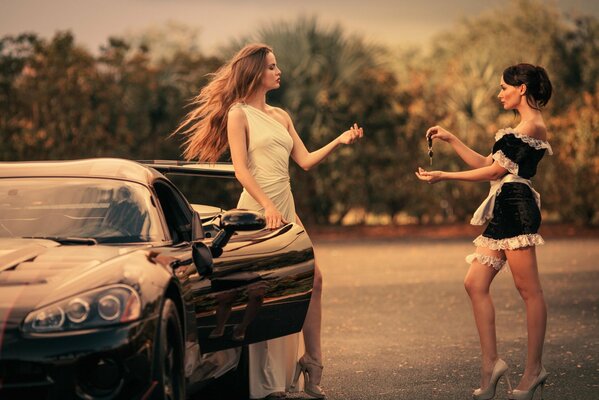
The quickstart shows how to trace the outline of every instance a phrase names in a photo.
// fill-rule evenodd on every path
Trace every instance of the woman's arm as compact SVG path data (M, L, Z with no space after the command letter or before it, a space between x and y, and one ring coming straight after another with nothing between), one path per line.
M288 130L293 140L293 148L291 154L291 156L296 163L303 169L307 171L322 161L331 154L334 149L341 144L350 144L358 139L363 137L363 129L359 127L356 123L348 130L344 132L335 139L326 145L315 151L311 152L308 151L295 129L290 116L285 112L281 110L284 114L287 122Z
M435 171L427 171L421 168L416 172L416 176L421 180L431 184L444 180L457 180L473 182L490 181L499 179L505 175L508 171L497 163L493 162L491 165L471 170L457 172Z
M284 221L282 215L271 200L260 187L250 172L247 166L248 159L247 154L247 120L242 110L238 108L229 110L227 126L227 133L230 150L236 178L248 192L265 210L266 223L268 228L274 229L282 225Z
M428 129L426 135L427 138L438 139L449 143L464 162L473 168L480 168L491 165L493 161L491 155L485 157L471 149L452 133L439 126L435 126Z

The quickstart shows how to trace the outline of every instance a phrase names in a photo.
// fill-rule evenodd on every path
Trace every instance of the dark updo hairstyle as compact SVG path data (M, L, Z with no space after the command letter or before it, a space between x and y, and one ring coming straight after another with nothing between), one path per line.
M503 79L506 84L513 86L517 86L525 84L527 89L526 92L527 102L533 109L539 109L547 104L552 94L552 85L544 68L525 63L514 65L505 69L503 73Z

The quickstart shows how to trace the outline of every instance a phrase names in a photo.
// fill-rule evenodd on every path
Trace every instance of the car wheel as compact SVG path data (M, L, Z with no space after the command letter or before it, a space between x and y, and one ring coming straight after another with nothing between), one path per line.
M167 298L164 303L161 314L159 324L158 338L156 342L158 348L155 350L154 369L154 378L157 382L156 393L158 399L165 400L185 400L185 379L183 369L183 347L180 321L176 307L173 301Z

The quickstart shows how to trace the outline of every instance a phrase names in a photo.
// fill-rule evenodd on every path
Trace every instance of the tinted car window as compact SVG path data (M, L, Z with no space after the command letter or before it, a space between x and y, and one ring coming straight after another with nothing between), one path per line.
M67 178L0 178L0 237L70 237L93 238L99 242L112 243L146 242L164 240L158 214L151 200L150 190L142 185L134 183L109 179Z
M162 208L163 213L167 223L171 237L174 243L178 243L184 241L190 241L192 233L192 221L191 223L192 214L185 201L177 192L175 189L165 182L156 181L154 185L155 190Z

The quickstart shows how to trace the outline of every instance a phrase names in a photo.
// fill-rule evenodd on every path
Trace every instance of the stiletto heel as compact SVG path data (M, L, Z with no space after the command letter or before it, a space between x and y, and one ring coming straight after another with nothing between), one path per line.
M326 394L319 385L322 372L323 366L315 362L304 355L299 359L295 369L293 379L290 388L295 389L301 373L304 373L304 392L313 398L320 399L326 399Z
M545 382L542 382L541 385L541 393L540 391L541 399L539 400L543 400L544 396L543 397Z
M291 383L290 388L292 390L296 389L297 385L300 375L302 372L302 367L300 363L298 361L297 363L294 372L293 378Z
M505 377L507 382L508 388L508 393L512 391L512 387L510 379L506 371Z
M544 386L547 380L548 374L544 367L542 365L541 371L528 390L521 390L515 389L510 392L508 399L513 400L532 400L537 387L541 386L541 400L543 399L543 394Z
M508 382L508 385L511 389L511 385L509 381L509 377L507 375L508 367L506 363L502 359L498 359L495 364L492 372L489 384L484 390L481 388L477 389L473 392L472 397L475 400L490 400L494 398L496 391L496 387L501 377L505 376Z

